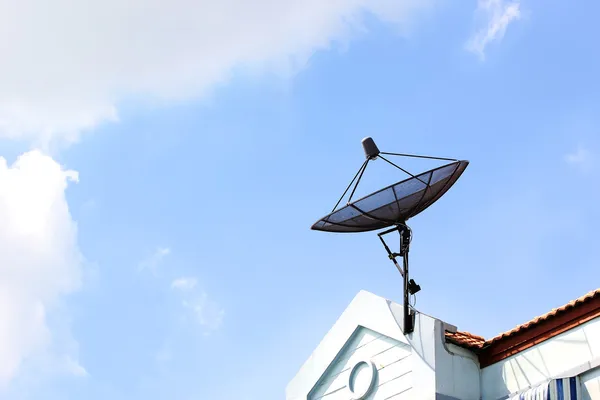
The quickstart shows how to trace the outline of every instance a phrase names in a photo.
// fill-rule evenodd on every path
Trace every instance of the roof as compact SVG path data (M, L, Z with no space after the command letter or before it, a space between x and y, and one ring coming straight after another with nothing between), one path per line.
M526 349L534 345L564 332L597 317L600 317L600 287L562 306L535 318L508 331L500 334L490 339L486 339L468 332L445 332L446 341L475 352L479 355L481 367L485 367Z

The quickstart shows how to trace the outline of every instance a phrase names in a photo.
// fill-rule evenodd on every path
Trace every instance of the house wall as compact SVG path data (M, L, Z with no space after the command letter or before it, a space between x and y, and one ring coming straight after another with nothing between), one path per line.
M366 328L385 336L408 345L408 340L402 333L399 323L398 316L394 314L396 307L390 301L365 291L360 291L299 370L295 377L290 381L286 388L286 400L307 400L315 388L327 373L328 370L343 352L357 331L357 329ZM413 372L418 372L418 368L413 367ZM425 396L424 400L433 397ZM420 362L416 362L417 367Z
M600 367L597 367L584 373L580 377L581 386L582 392L582 400L595 400L600 399Z
M436 393L436 365L439 351L443 351L445 356L450 358L443 366L448 368L461 363L460 357L453 363L452 356L443 347L445 325L440 321L421 313L416 314L414 332L405 336L402 331L403 321L403 310L402 306L362 290L350 304L288 385L286 389L286 399L291 400L331 400L352 398L352 394L347 386L351 370L361 360L371 360L375 363L377 371L376 389L364 400L392 399L397 400L411 399L426 400L437 400L441 394ZM444 386L453 387L447 393L460 395L459 373L450 372L451 378L458 381ZM369 376L368 367L363 370L359 369L355 382L360 386L364 378ZM444 399L460 398L451 396Z
M412 387L412 352L410 346L366 328L359 328L342 350L339 357L331 364L322 378L309 395L309 400L317 400L325 398L327 400L347 400L351 397L347 387L350 373L353 367L362 360L369 360L373 361L377 369L374 389L368 399L372 400L395 399L406 399ZM368 366L363 364L356 374L355 386L360 387L368 386Z
M481 372L482 400L495 400L505 398L509 395L537 385L549 379L583 374L581 378L588 393L593 393L594 397L587 397L595 400L600 398L593 390L600 391L597 386L598 380L598 372L590 371L598 366L600 358L600 318L595 319L506 359L485 368Z
M457 329L444 322L422 313L417 313L415 320L415 331L408 335L408 340L415 353L414 360L414 387L412 391L415 399L462 400L480 400L481 396L479 362L477 356L470 351L451 344L446 344L444 332L448 329ZM401 305L392 303L391 307L395 315L400 315Z
M554 378L579 376L583 400L600 400L600 317L481 370L477 357L470 351L445 342L444 331L457 329L423 313L416 314L414 332L405 336L402 332L402 306L361 290L287 387L285 396L289 400L332 400L353 398L347 386L351 369L361 360L373 360L376 370L375 390L363 400L395 399L446 400L500 400ZM367 368L357 374L356 385L364 384Z
M413 353L413 381L412 398L422 400L432 400L436 398L435 385L436 376L435 363L435 345L437 336L436 325L440 322L435 319L427 315L418 312L415 317L415 325L414 332L410 333L405 339L412 349ZM402 319L403 311L402 306L396 303L390 303L389 307L396 321L400 332L403 325Z
M463 400L479 400L481 397L479 361L476 355L470 351L448 343L442 338L436 342L436 392L443 398L451 398Z

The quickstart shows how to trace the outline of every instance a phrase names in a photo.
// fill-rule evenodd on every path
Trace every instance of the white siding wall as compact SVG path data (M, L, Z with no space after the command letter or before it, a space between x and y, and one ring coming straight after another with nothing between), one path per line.
M582 392L582 400L596 400L600 399L600 366L581 375L580 379Z
M410 347L406 344L379 334L365 328L359 328L352 338L346 345L338 357L327 370L320 381L311 392L309 399L314 400L346 400L350 397L347 389L348 377L355 364L361 360L372 360L376 365L378 372L376 387L368 398L370 400L382 400L386 399L395 400L404 399L411 395L412 381L412 355Z
M481 398L479 361L476 355L470 351L451 344L445 344L440 340L436 342L436 389L437 393L461 400L478 400Z
M600 357L600 317L560 335L541 343L534 347L483 369L481 373L482 400L496 400L513 393L523 390L541 383L547 379L571 375L577 375L597 363ZM594 383L592 379L590 386L593 390ZM591 397L595 400L600 397Z

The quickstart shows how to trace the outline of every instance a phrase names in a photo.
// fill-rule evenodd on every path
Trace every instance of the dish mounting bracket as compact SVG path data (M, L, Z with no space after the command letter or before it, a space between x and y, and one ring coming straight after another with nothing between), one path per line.
M414 326L415 310L409 305L409 296L414 294L420 290L420 286L416 284L414 280L409 279L409 261L408 256L410 245L412 238L412 230L405 224L398 224L392 228L379 233L378 236L388 254L389 259L391 260L403 278L403 333L406 335L414 331ZM394 232L398 232L400 237L400 252L392 252L382 236ZM398 257L402 257L402 265L401 267L397 259Z

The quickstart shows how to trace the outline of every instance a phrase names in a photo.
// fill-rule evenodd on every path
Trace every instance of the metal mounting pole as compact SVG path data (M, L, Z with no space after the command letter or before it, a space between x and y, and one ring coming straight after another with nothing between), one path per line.
M412 319L412 315L410 311L409 298L409 263L408 256L411 237L411 233L408 227L405 225L400 227L400 253L403 258L403 268L404 272L403 277L403 330L405 335L409 333L413 332L414 328Z
M414 330L413 316L410 310L409 299L410 292L409 265L408 255L411 238L411 231L409 227L404 224L400 224L393 228L380 233L378 235L391 260L399 271L403 278L403 333L406 334L413 332ZM393 253L386 244L382 236L393 231L398 231L400 238L400 253ZM401 268L395 258L399 256L403 257L403 267Z
M404 325L403 330L405 335L409 333L413 332L414 328L409 303L409 273L408 250L408 246L404 249L403 260L403 267L404 271L403 278L403 325Z

